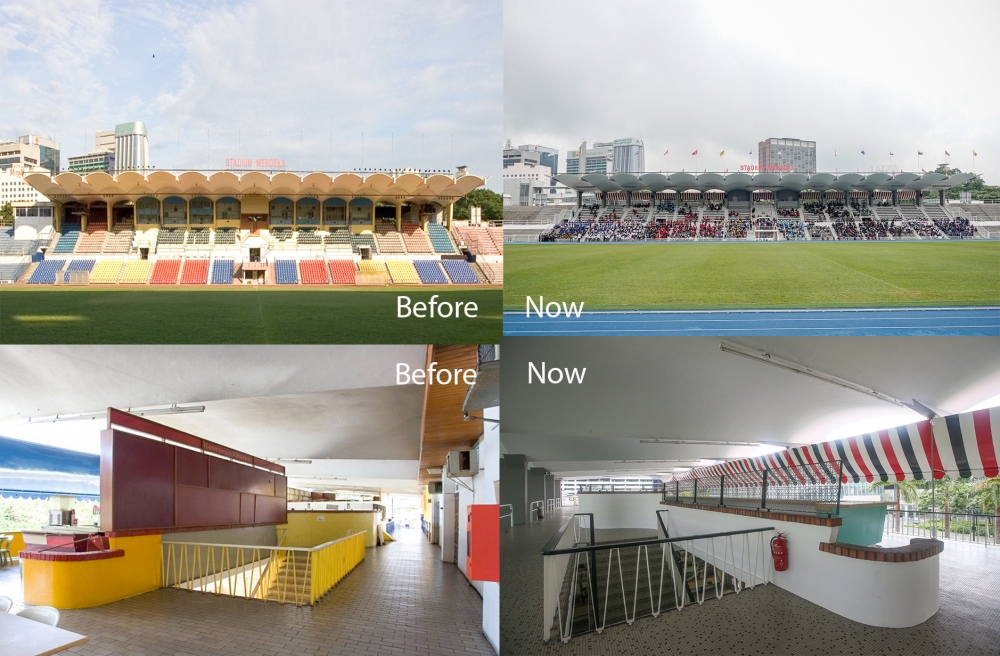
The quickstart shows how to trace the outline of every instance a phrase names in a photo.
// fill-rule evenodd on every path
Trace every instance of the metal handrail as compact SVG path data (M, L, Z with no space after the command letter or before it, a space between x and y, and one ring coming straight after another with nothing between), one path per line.
M539 515L541 515L542 505L543 507L544 501L542 500L538 500L536 501L532 501L529 506L529 518L536 510L539 511Z
M775 530L773 526L750 529L674 537L670 538L662 514L668 510L660 510L655 512L663 538L595 544L592 513L577 514L570 518L546 544L541 553L545 558L545 578L543 610L543 640L548 641L553 625L557 620L561 640L565 643L571 640L576 613L573 608L576 598L581 554L587 554L583 563L589 583L588 606L588 623L593 619L592 629L600 633L607 627L612 571L616 561L618 566L625 622L631 626L638 614L641 563L645 562L649 595L649 612L656 618L664 609L662 604L663 590L668 561L676 610L682 610L688 600L702 605L707 597L708 586L713 585L718 599L726 593L726 576L730 577L729 584L737 594L747 587L752 589L758 584L767 585L770 581L770 561L766 556L764 532ZM653 576L649 561L649 545L681 543L684 554L683 565L676 559L680 557L671 549L663 548L660 565L658 598L654 606ZM558 548L566 531L581 515L589 518L591 537L588 545ZM634 590L631 602L627 597L621 549L637 548ZM597 584L597 551L608 550L607 576L604 587L603 614L600 610L600 591ZM562 598L567 568L575 554L565 616ZM715 538L723 538L722 559L718 557ZM689 584L689 563L693 569L693 593ZM743 536L742 544L734 543L733 536ZM704 548L698 549L694 543L705 540ZM713 569L712 582L708 581L709 569ZM696 553L701 550L701 567Z
M511 529L513 526L513 513L514 515L513 508L513 504L500 504L500 510L504 507L509 507L511 512L507 515L500 514L500 518L501 520L506 517L510 517L510 523Z

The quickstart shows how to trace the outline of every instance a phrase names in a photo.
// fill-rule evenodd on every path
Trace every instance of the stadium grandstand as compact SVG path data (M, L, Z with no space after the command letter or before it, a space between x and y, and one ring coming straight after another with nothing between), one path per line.
M454 218L454 203L487 182L459 167L455 175L405 171L364 173L185 171L124 172L114 176L99 171L88 175L32 173L24 179L54 204L52 226L25 231L0 231L0 282L46 285L330 285L501 285L504 241L502 227Z
M577 192L576 207L505 207L505 239L510 242L741 241L832 241L986 239L1000 237L1000 204L946 202L946 191L973 179L975 174L963 173L948 176L937 173L818 173L810 175L799 173L680 173L614 174L559 174L553 177Z

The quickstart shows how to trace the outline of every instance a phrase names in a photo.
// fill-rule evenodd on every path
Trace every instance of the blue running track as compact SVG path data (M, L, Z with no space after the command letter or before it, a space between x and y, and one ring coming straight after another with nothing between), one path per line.
M583 312L580 318L526 317L524 312L504 312L504 336L515 336L722 335L860 335L887 336L920 335L1000 335L1000 307L972 307L963 308L830 309L816 310L728 310L706 311L601 311Z

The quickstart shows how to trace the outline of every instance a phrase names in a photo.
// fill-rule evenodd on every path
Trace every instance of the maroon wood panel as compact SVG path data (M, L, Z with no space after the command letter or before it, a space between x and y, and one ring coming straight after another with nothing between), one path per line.
M112 518L113 528L118 530L172 526L174 522L174 452L176 447L160 442L118 431L113 431L112 482L113 513Z
M256 495L255 514L255 523L283 523L287 522L287 503L285 498Z
M240 523L245 524L250 524L255 522L255 494L241 493L240 496Z
M232 491L177 485L177 526L204 526L240 524L240 493Z
M287 498L287 480L285 476L280 474L274 474L274 491L273 496L285 499Z
M216 489L221 489L274 496L274 474L233 462L212 457L209 466L210 475L209 480L209 487Z
M178 447L176 451L177 464L176 473L176 484L204 487L209 487L209 456Z

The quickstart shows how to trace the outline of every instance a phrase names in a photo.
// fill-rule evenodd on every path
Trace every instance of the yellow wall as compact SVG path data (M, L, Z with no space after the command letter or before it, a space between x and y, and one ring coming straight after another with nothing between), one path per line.
M432 499L430 494L428 494L428 489L426 485L422 487L421 494L422 498L421 507L421 511L425 520L430 521L432 512Z
M25 546L22 533L18 532L8 533L12 537L12 541L8 548L13 557L17 557L19 552L25 549Z
M161 584L161 537L157 535L145 536L110 538L111 549L124 549L124 557L85 561L55 561L23 560L24 599L27 604L52 606L61 609L86 608L105 604L159 588Z
M280 538L283 529L288 528L288 533L281 546L296 547L314 547L327 542L345 537L348 530L355 532L366 531L366 546L375 546L375 518L378 513L366 512L339 512L291 511L287 514L288 524L278 526L278 534ZM316 517L323 517L322 522Z

